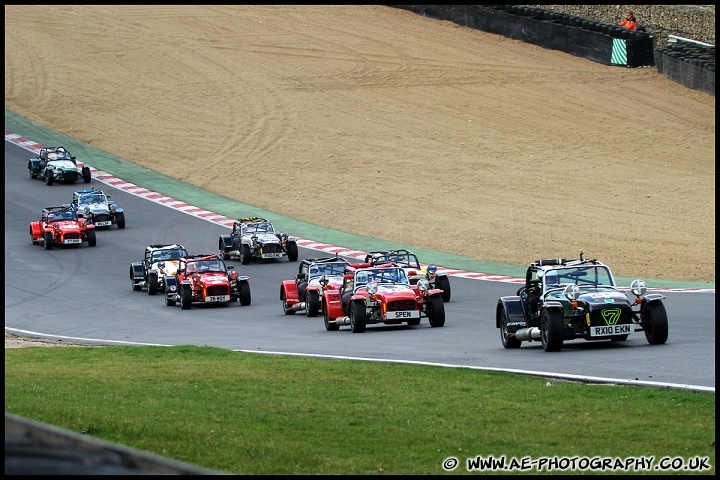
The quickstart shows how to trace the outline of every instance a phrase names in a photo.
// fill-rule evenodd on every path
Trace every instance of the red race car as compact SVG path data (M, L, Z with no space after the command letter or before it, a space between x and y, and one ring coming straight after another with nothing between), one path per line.
M322 309L326 330L331 331L338 330L341 325L350 325L351 331L357 333L364 332L368 324L385 324L392 325L406 323L410 325L418 325L422 318L428 318L431 327L442 327L445 323L445 312L441 289L431 289L427 279L420 279L416 285L411 286L406 273L402 267L393 264L373 265L369 263L350 264L349 270L355 272L345 274L343 284L339 289L325 289Z
M54 207L50 206L43 208L40 221L30 223L30 233L33 245L43 243L45 250L51 250L54 245L77 245L87 242L90 247L96 246L96 233L94 225L88 224L84 218L79 218L70 206L62 206Z
M226 265L218 254L204 254L184 257L180 259L175 275L165 277L166 305L173 306L179 301L182 309L190 309L193 303L225 303L240 300L240 304L244 306L251 304L251 295L248 277L239 275L232 265Z
M336 289L342 286L345 272L350 263L339 257L328 257L324 258L305 259L301 261L295 279L282 281L280 289L280 298L284 315L293 315L299 311L305 311L306 316L315 318L322 309L323 292L328 289Z

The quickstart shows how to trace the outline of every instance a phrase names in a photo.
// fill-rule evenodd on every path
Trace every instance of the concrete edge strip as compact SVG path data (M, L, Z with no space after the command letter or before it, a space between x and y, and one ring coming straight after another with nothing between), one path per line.
M659 387L715 393L715 387L647 381L635 379L627 379L609 378L526 370L475 366L406 360L384 359L344 356L300 353L233 349L232 351L247 353L316 358L321 359L330 359L351 360L403 364L412 364L430 366L436 366L448 368L466 368L475 370L494 371L571 381L590 383L614 385L614 384ZM44 338L64 339L74 341L97 342L98 346L111 345L134 346L156 346L171 347L175 345L107 340L40 334L36 332L5 327L5 330L18 334L35 335L40 335Z
M100 182L128 193L216 224L231 228L235 219L188 204L145 188L125 181L103 171L96 169L90 165L78 161L79 166L86 165L90 167L93 178ZM330 254L363 260L368 253L296 237L298 246ZM525 284L525 279L507 276L444 268L438 265L438 272L453 276L488 281L521 284ZM5 140L37 154L43 146L29 139L5 130ZM715 289L683 288L670 288L661 287L647 289L651 291L658 291L688 293L715 293ZM630 290L626 287L619 287L620 290ZM421 264L423 268L429 264Z

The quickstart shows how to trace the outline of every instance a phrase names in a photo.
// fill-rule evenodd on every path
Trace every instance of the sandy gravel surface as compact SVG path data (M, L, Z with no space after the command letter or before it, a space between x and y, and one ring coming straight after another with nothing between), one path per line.
M80 342L56 340L52 339L45 339L31 338L11 335L5 332L5 348L42 347L69 347L90 346L90 344L84 344Z
M666 79L654 67L631 69L612 67L388 7L367 5L231 6L60 6L6 5L5 10L5 108L99 148L155 170L252 205L336 229L487 260L523 265L538 258L575 257L582 251L609 264L617 276L715 282L715 98Z

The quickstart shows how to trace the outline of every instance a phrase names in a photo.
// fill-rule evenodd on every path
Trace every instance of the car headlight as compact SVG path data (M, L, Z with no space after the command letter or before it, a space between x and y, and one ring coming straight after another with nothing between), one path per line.
M175 285L173 285L169 287L169 289L172 293L173 292L177 290L177 286Z
M429 288L429 282L427 279L423 278L418 281L417 285L419 290L423 292L427 291Z
M567 299L573 302L577 299L580 293L580 291L579 287L575 284L570 284L565 287L564 292L563 292Z
M374 281L367 284L366 287L367 292L371 295L374 295L378 290L378 286L377 282L374 282Z
M646 293L647 289L646 283L643 280L639 279L635 279L631 284L631 291L636 297L640 297L644 295Z

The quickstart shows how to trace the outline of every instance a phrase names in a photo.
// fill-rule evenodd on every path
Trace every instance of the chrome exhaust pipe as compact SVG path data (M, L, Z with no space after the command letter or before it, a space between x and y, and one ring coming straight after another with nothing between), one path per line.
M305 302L301 302L299 303L293 304L289 309L289 311L296 311L305 310L306 306L306 304Z
M539 327L531 327L525 328L519 330L515 332L515 336L517 340L524 341L529 341L536 340L541 338L541 333Z
M350 325L350 320L348 316L343 316L345 317L339 317L333 320L329 320L328 323L333 323L337 325Z

